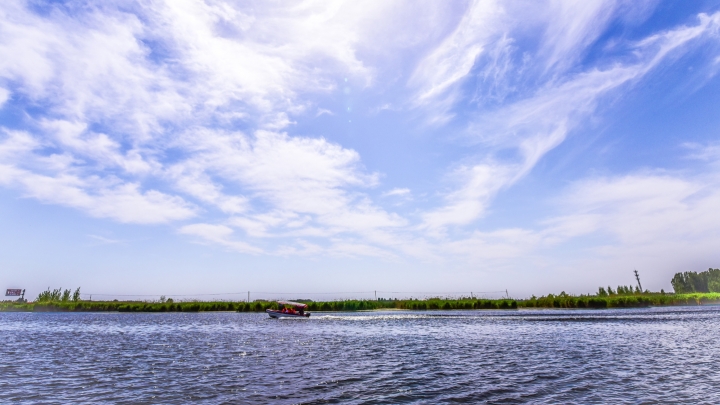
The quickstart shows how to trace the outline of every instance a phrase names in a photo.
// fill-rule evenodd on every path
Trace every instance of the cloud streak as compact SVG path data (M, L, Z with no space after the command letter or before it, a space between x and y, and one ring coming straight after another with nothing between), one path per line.
M711 16L702 14L698 17L699 23L694 26L685 26L654 35L634 45L634 61L627 63L618 63L604 70L593 67L584 72L572 75L562 82L552 77L528 97L481 114L468 127L468 138L491 149L490 158L485 157L484 162L471 166L465 166L458 171L465 176L464 184L446 196L447 205L425 215L426 224L431 228L468 224L482 216L489 202L501 190L510 186L530 172L543 156L563 142L578 125L587 121L598 109L598 105L605 97L642 79L664 60L686 52L689 45L698 46L693 41L704 37L712 39L719 26L720 12ZM509 150L516 154L516 158L509 162L491 158L493 154ZM568 52L575 50L573 46L562 46ZM548 66L555 66L557 62L550 62Z

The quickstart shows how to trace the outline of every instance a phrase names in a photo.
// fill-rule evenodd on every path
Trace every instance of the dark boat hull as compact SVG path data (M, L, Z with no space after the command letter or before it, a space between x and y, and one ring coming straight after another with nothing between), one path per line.
M298 314L294 314L284 313L281 312L276 310L267 309L266 312L272 318L308 318L310 317L310 313L306 313L302 315Z

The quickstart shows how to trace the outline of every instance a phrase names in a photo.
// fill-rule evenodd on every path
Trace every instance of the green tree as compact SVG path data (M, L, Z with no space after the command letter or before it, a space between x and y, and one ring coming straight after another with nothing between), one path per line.
M692 285L689 280L688 271L683 273L676 273L671 281L675 294L690 293L695 292Z
M707 272L708 273L707 278L707 284L709 292L720 292L720 269L714 269L710 268Z
M72 299L75 302L79 302L80 300L80 287L78 287L73 294Z
M710 268L706 271L702 272L690 272L676 273L671 281L671 283L676 293L688 293L699 292L703 293L710 292L720 292L720 269L714 269Z

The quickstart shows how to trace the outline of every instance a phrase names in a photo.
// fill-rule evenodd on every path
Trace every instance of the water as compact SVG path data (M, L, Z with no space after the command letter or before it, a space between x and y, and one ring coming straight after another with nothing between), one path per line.
M427 404L458 403L548 403L628 403L720 403L719 353L720 308L716 307L581 311L554 310L316 313L308 320L271 320L264 314L225 313L163 314L94 313L0 313L0 403L143 403L324 404L335 403L366 404L408 403Z

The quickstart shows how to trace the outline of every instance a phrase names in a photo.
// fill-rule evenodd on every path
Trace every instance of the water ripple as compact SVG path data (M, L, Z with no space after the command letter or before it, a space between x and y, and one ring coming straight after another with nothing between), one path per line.
M168 403L328 404L335 403L366 404L406 403L427 404L476 403L510 404L603 403L632 404L655 403L720 403L720 374L715 371L720 355L720 344L712 332L720 328L720 307L695 307L589 311L555 310L317 313L307 320L271 320L264 314L224 313L176 314L60 313L0 313L0 332L4 340L0 348L0 402L36 404L108 402L121 404Z

